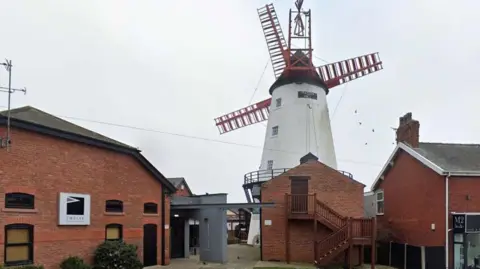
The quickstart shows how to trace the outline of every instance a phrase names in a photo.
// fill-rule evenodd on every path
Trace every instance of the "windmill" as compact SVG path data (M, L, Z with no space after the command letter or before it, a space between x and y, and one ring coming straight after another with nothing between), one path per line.
M289 16L288 41L286 41L275 10L273 4L268 4L257 10L270 56L276 82L269 88L270 98L216 118L215 123L221 135L244 127L268 120L260 169L245 175L244 189L248 202L252 202L249 192L254 200L259 199L259 187L261 183L299 164L299 159L309 153L313 153L323 163L337 170L336 159L326 97L330 89L343 84L383 69L378 53L373 53L317 67L313 65L313 54L311 32L311 11L302 9L303 0L296 0L294 10L290 9ZM251 219L248 241L250 245L259 232L258 214L254 214Z

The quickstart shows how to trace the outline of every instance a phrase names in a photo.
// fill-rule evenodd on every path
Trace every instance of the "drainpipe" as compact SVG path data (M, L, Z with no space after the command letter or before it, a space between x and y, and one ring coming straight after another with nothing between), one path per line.
M448 173L447 174L445 178L445 226L446 224L445 231L445 268L448 269L449 267L449 179L451 175L452 174Z

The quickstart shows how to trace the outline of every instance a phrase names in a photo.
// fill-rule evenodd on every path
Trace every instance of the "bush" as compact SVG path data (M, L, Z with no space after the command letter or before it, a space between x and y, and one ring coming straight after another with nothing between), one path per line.
M83 261L84 260L79 257L75 256L70 256L61 263L60 266L61 269L90 269L91 267Z
M140 269L144 268L137 256L137 251L138 247L134 245L126 243L122 241L106 241L98 246L94 254L94 269Z

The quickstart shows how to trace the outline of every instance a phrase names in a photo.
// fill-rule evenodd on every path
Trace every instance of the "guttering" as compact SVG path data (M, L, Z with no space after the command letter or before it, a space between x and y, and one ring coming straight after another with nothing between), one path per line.
M480 176L480 171L446 171L442 174L449 177L452 176Z
M445 231L445 268L448 269L449 267L449 179L451 175L450 173L447 173L445 177L445 226L446 224Z
M161 226L160 231L162 231L161 242L161 264L162 266L165 265L165 237L166 233L165 226L165 215L166 217L165 210L165 192L162 187L161 204Z

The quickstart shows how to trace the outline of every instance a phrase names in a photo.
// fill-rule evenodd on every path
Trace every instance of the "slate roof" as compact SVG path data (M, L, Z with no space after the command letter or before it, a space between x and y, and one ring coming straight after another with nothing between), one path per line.
M175 178L167 178L177 189L180 185L185 179L182 177L177 177Z
M172 178L167 178L170 183L175 186L176 189L178 189L182 183L183 183L185 187L188 191L190 195L194 195L193 194L186 181L185 178L181 177L176 177Z
M415 151L435 164L447 172L454 172L467 171L469 172L480 171L480 144L464 144L442 143L426 143L420 142L418 148L414 148Z
M59 130L83 136L94 139L113 144L123 147L134 149L134 147L128 145L107 137L100 134L84 128L72 123L47 113L43 111L33 107L29 106L22 107L10 110L11 118L31 123L37 124L42 126ZM7 111L1 111L0 116L7 117Z

